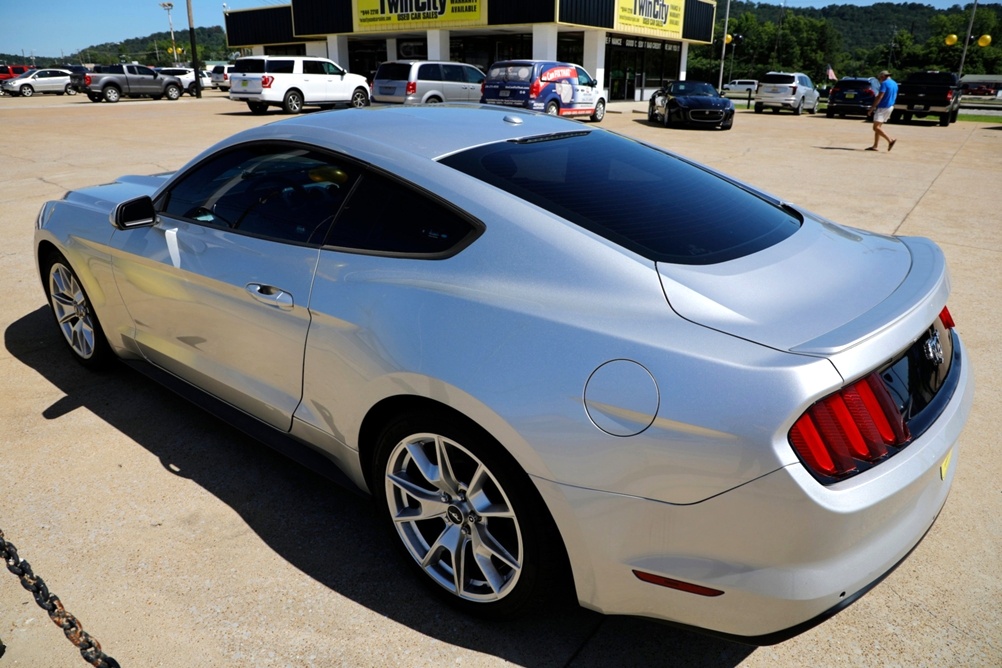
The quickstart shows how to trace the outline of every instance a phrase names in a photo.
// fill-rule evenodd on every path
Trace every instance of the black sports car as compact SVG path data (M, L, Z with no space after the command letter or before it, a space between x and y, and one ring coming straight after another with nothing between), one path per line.
M735 109L732 101L720 95L716 89L709 83L694 81L675 81L653 93L649 104L648 117L650 122L661 122L667 127L677 124L714 128L728 130L732 128Z

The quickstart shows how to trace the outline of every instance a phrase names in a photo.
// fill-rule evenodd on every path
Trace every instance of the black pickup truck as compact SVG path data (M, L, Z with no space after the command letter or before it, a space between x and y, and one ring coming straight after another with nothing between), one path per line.
M938 117L940 127L956 121L960 106L961 96L961 86L957 76L951 72L928 71L912 73L899 83L899 89L890 122L911 122L912 118Z
M170 100L177 100L181 95L184 87L176 76L162 75L148 67L132 64L102 66L99 72L72 73L70 80L71 85L79 92L86 94L91 101L96 102L106 101L111 103L118 102L121 97L150 97L156 100L165 97Z

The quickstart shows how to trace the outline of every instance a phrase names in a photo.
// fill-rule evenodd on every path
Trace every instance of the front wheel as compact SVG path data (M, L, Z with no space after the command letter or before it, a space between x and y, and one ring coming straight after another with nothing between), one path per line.
M170 84L165 88L164 93L168 100L176 100L180 98L182 94L182 90L178 85Z
M19 90L19 94L24 97L31 97L34 93L33 87L28 84L23 84Z
M359 108L369 106L370 102L368 94L363 88L358 88L353 91L350 103L352 107Z
M54 252L45 259L43 273L45 280L45 291L58 327L75 358L82 364L96 369L106 366L112 358L113 354L101 328L91 303L78 278L66 260L61 254Z
M557 576L550 573L564 551L552 521L528 477L493 438L461 418L443 414L420 412L401 417L387 427L379 438L372 476L374 495L382 515L386 518L412 566L433 591L464 611L497 620L515 616L536 600L546 597Z
M792 112L796 115L801 115L803 111L804 102L803 104L803 98L800 98L798 101L796 106Z
M559 104L555 101L550 101L545 108L545 113L549 115L555 116L559 115Z
M303 98L301 93L297 90L291 90L286 93L283 102L283 109L286 114L297 114L301 112L303 107Z
M601 122L604 118L606 111L606 106L604 100L598 100L595 107L594 112L590 117L591 122Z

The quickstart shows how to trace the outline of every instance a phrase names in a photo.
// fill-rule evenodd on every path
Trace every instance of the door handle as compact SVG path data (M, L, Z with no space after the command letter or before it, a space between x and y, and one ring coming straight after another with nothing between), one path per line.
M291 294L276 287L254 283L250 283L246 287L247 292L256 300L267 305L275 307L284 310L291 310L294 306L294 301Z

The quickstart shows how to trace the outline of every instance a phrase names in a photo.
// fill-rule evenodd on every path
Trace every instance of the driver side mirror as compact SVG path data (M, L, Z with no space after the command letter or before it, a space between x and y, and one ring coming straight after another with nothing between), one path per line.
M154 224L156 213L152 200L148 195L144 195L118 204L110 215L111 223L118 229L123 230Z

